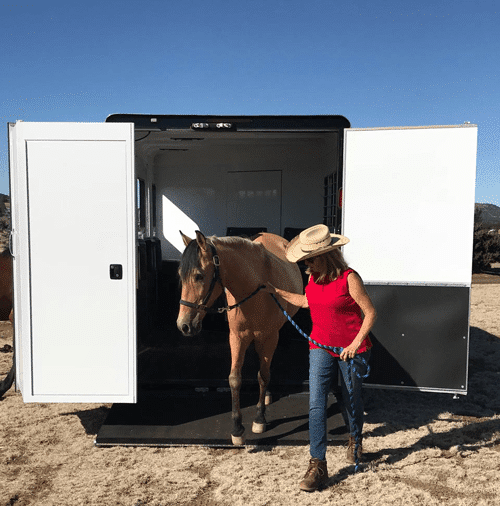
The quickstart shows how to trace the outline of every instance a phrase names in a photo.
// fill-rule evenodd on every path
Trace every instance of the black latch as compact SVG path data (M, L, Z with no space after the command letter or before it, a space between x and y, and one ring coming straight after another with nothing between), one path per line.
M120 264L111 264L110 267L110 278L113 279L122 279L123 272L122 265Z

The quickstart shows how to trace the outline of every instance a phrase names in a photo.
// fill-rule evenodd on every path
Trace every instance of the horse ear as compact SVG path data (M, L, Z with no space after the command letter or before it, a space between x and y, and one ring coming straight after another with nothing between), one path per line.
M192 240L192 239L187 236L181 231L179 231L183 240L184 245L187 247Z
M207 247L208 248L205 236L199 231L196 231L196 240L199 246L202 251L207 251Z

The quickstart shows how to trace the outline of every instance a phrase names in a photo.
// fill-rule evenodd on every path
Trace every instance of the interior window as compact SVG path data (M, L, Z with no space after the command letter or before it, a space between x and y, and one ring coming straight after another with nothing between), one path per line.
M157 225L157 211L156 190L156 185L154 184L152 185L151 202L151 216L152 226L154 229Z
M331 230L335 230L337 223L337 213L338 209L336 200L337 190L337 183L333 173L324 177L324 191L323 214L323 223L328 226Z
M146 201L145 182L142 178L138 178L136 187L137 193L136 200L137 198L137 224L140 230L144 231L146 224Z

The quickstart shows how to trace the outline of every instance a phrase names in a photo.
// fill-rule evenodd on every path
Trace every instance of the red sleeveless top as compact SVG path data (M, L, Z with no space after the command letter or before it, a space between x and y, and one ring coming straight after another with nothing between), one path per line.
M329 346L346 348L355 339L361 327L363 320L360 306L356 303L349 293L347 281L348 275L354 271L349 268L333 281L322 282L316 283L317 276L313 273L305 290L306 295L309 305L312 322L312 331L310 337L319 343ZM367 336L362 343L357 353L363 353L372 347L371 339ZM319 347L309 342L310 350ZM338 357L339 355L327 350L333 356Z

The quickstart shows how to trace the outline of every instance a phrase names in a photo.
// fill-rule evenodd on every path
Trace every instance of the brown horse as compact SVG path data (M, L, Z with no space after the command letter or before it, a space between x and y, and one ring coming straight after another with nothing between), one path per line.
M12 259L9 250L7 249L0 253L0 320L6 320L8 315L11 322L13 321L13 311L12 307L13 299L13 278ZM14 380L15 368L14 356L12 366L7 376L0 382L0 397L11 388Z
M8 248L0 253L0 320L6 320L11 312L13 301L13 275L12 258Z
M300 271L297 265L287 261L285 257L286 240L274 234L262 233L252 240L236 237L206 237L198 230L194 241L181 233L186 247L180 263L179 274L182 285L181 304L177 321L177 326L184 336L194 336L201 331L203 317L225 288L228 305L237 307L227 312L229 327L229 341L231 353L231 365L229 384L231 389L233 429L231 433L233 444L238 445L244 444L242 419L240 404L241 373L246 350L253 340L260 362L260 369L258 373L259 395L257 406L257 415L252 427L254 433L263 433L266 427L265 413L266 393L270 378L270 365L278 342L279 332L286 319L268 292L259 291L248 299L246 298L266 282L295 293L302 293L303 285ZM291 316L299 309L280 299L282 305Z

